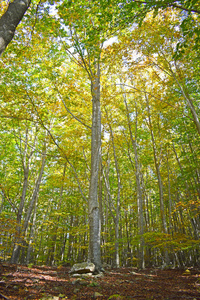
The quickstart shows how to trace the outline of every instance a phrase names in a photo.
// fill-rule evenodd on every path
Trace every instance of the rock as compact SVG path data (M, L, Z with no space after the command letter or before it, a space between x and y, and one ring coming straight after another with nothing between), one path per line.
M121 300L125 298L117 294L114 295L112 295L107 299L110 300L112 299L113 300Z
M75 273L71 275L73 276L71 277L77 278L75 277L80 278L85 278L93 276L93 273L83 273L81 274Z
M44 297L40 299L42 300L59 300L59 297L55 296L44 296Z
M83 262L83 263L74 264L70 271L68 272L71 274L77 274L92 273L95 271L95 265L92 263Z
M77 279L72 281L73 286L74 285L79 284L81 279L79 278Z
M97 292L94 293L94 298L101 297L103 297L103 295Z
M103 263L103 268L106 269L111 269L111 265L106 263Z
M89 285L88 284L88 282L84 280L81 280L80 283L80 285L85 286Z
M100 273L92 276L95 278L100 278L104 277L104 273L100 272Z

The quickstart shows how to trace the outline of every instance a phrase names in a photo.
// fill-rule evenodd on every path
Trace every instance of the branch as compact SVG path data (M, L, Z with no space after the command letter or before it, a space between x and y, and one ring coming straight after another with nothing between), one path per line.
M189 9L179 5L174 4L170 4L169 7L171 6L172 7L180 9L185 11L192 12L199 14L200 14L200 10L194 9Z
M9 299L0 293L0 297L2 297L4 299L9 300Z
M58 88L54 82L54 86L56 90L58 93L59 97L61 100L65 108L70 115L83 125L91 130L91 127L86 124L83 122L72 113L67 107L65 103L65 101L62 96Z
M163 3L153 4L152 5L152 1L143 1L135 0L134 2L139 4L143 4L150 5L149 9L157 7L159 8L163 8L172 7L180 9L185 11L192 12L200 14L200 10L192 8L187 8L181 5L179 5L171 3L161 4ZM177 1L172 1L175 2Z
M146 90L141 90L134 87L126 84L121 83L119 84L114 84L117 85L122 85L136 90L137 91L147 94L156 99L162 102L167 104L167 105L172 107L181 112L183 115L191 120L193 120L192 118L187 115L182 111L180 110L175 106L155 96L149 92L145 91Z
M41 124L46 131L47 131L53 142L55 144L62 154L64 158L68 163L71 167L75 175L79 188L81 194L84 200L87 202L87 199L84 194L82 190L80 182L76 171L74 167L67 157L65 153L65 152L56 141L50 130L45 126L40 116L34 103L32 99L29 95L27 90L26 89L26 93L33 106L38 117L41 123Z
M13 202L12 204L12 202L6 194L2 185L0 183L0 187L4 196L10 204L13 209L15 213L16 215L17 213L17 208Z

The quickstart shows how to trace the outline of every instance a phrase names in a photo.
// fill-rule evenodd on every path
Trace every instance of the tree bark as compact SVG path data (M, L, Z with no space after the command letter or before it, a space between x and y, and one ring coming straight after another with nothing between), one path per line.
M11 3L10 3L7 10L3 15L0 20L0 55L1 55L13 38L14 36L15 31L17 27L30 5L31 1L32 0L15 0Z
M129 110L128 105L126 100L126 96L123 92L123 98L126 109L126 113L129 131L130 136L133 149L134 149L135 169L136 182L137 196L138 216L138 221L139 233L141 237L138 252L138 266L140 269L144 269L145 265L144 254L144 236L143 238L144 230L144 224L143 207L142 186L141 187L140 171L138 155L136 140L137 136L137 106L136 109L135 132L135 138L134 140L131 126L131 122L129 114Z
M55 264L56 250L56 245L58 229L58 225L60 221L60 215L58 215L55 226L54 231L54 233L52 237L52 247L49 251L49 261L50 265L54 265ZM66 171L67 163L65 163L63 173L61 186L60 191L60 197L57 209L60 210L63 198L64 183Z
M115 226L115 267L119 268L118 267L120 266L119 251L119 227L120 209L120 202L121 194L120 196L121 190L121 182L119 166L117 159L116 150L114 141L114 137L112 127L110 121L109 123L108 114L106 108L105 109L109 126L110 130L111 139L113 150L114 159L117 176L118 189L117 192L117 201L115 209L115 216L112 214Z
M28 155L27 151L28 137L28 127L26 130L26 136L24 149L23 154L21 149L20 151L24 173L23 184L22 193L20 202L17 215L17 220L16 233L17 235L15 241L11 258L11 263L16 263L15 257L16 251L16 244L17 246L20 242L21 238L20 239L21 233L21 225L22 215L24 207L28 185L28 180L29 172L30 162L33 152L33 151Z
M101 226L99 209L98 196L98 191L99 167L101 152L101 120L100 97L100 71L99 60L96 63L96 74L94 74L91 80L92 105L92 126L91 149L91 173L90 178L89 201L89 234L90 232L89 239L89 260L95 264L96 270L98 272L102 269L101 262L100 239Z
M34 211L33 216L32 224L30 232L28 247L27 251L26 264L29 264L30 262L31 256L33 249L33 247L32 246L35 235L36 220L37 210L37 199L36 199Z
M11 261L11 263L18 263L21 247L22 244L24 244L24 240L23 240L26 234L27 228L28 230L28 224L31 216L32 210L33 212L34 204L36 203L38 195L44 169L46 158L46 144L45 147L44 151L42 155L42 165L38 175L33 193L32 198L29 204L28 208L24 222L23 227L21 234L21 237L20 237L18 242L14 245Z
M155 168L156 168L156 172L158 183L159 191L160 209L161 218L162 224L162 228L164 233L167 233L167 226L164 208L164 200L163 189L163 185L160 170L160 164L157 152L156 144L154 136L153 128L151 119L150 108L148 100L148 97L146 97L147 108L148 112L148 123L150 131L152 142L154 158Z

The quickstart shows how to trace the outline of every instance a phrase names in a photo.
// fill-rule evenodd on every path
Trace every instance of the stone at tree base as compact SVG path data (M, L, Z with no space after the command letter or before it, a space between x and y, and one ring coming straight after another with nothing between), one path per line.
M97 292L94 293L94 298L103 297L103 295Z
M71 274L71 276L75 278L77 277L78 278L86 278L94 276L93 275L93 273L78 273L80 274L76 273Z
M59 297L55 296L44 296L44 297L40 299L42 300L59 300Z
M95 270L95 265L92 263L82 262L84 263L78 263L73 265L73 266L69 272L71 274L78 274L93 273Z

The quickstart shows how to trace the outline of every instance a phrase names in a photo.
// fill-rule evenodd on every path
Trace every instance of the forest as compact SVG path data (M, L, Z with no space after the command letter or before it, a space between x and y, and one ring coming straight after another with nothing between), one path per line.
M187 268L200 266L200 120L200 3L194 0L167 1L83 0L39 0L25 1L28 5L16 25L16 32L2 49L4 18L12 3L19 4L19 0L0 2L0 181L0 261L30 266L68 266L89 260L94 263L99 273L105 266L115 267L160 268Z

